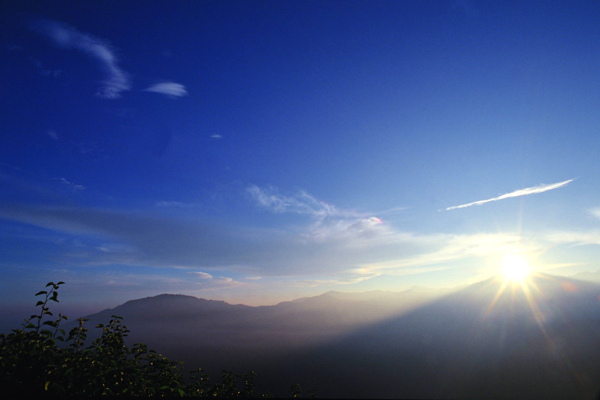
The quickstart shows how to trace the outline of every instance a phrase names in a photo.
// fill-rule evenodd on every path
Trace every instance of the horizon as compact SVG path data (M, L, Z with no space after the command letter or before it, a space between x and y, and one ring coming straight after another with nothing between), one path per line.
M48 4L25 0L0 7L0 66L2 73L0 164L0 320L35 303L34 294L50 281L65 281L59 300L82 310L112 308L129 300L171 293L249 305L270 305L329 292L403 291L415 286L435 288L468 285L501 273L509 262L534 272L569 277L600 272L600 164L596 158L600 147L600 85L596 71L600 61L600 4L592 2L378 1L227 1L116 3L66 1Z
M254 308L261 307L269 307L276 306L283 303L288 303L300 300L320 297L332 293L336 293L346 295L357 295L375 293L379 293L398 294L419 289L444 292L448 295L486 282L497 281L511 281L500 273L472 283L446 287L432 287L417 285L408 288L395 290L391 289L376 289L361 291L330 290L309 296L295 297L282 300L275 303L261 304L250 304L229 302L225 300L219 299L195 296L183 293L161 293L144 297L130 299L113 307L105 308L97 312L115 308L132 301L148 299L163 296L174 296L191 297L200 300L223 302L233 306L240 305ZM591 284L600 286L600 275L597 280L581 278L577 274L570 276L554 275L546 273L535 273L528 276L525 280L530 282L536 278L559 278ZM585 271L582 275L586 275ZM511 284L519 284L515 282Z
M367 294L335 292L331 295L300 299L296 302L267 307L238 306L181 295L166 294L127 302L120 307L85 316L84 326L102 328L90 330L86 340L93 340L96 347L105 342L97 338L114 329L118 336L119 326L125 326L126 346L152 348L178 365L182 372L192 372L199 368L210 377L229 371L254 371L256 386L279 398L289 391L291 381L321 397L408 398L486 397L490 392L502 398L594 398L599 390L596 374L599 362L596 356L600 348L597 331L600 285L546 274L514 275L507 273L453 291L413 290L398 292L375 290ZM100 358L107 359L106 353L87 349L84 354L92 365ZM78 355L65 342L57 351L66 351L66 363ZM66 330L79 323L65 321L61 326ZM49 374L43 373L40 388ZM125 346L119 356L130 353ZM114 368L111 364L110 377L114 377ZM111 329L104 326L110 320Z
M68 319L66 323L73 323L78 317L91 317L106 311L113 310L128 303L150 299L163 296L179 296L212 302L223 302L231 306L245 306L251 308L270 308L286 303L292 303L300 300L317 298L332 293L351 296L357 296L370 294L375 296L383 294L396 295L413 291L418 288L428 292L436 292L435 302L443 301L444 297L459 293L487 282L495 282L500 284L501 288L497 295L501 295L507 286L519 286L519 291L523 291L527 296L531 296L531 289L543 297L548 294L543 292L536 282L540 279L558 282L562 279L577 282L583 282L600 287L600 271L592 272L585 272L570 276L566 276L530 271L525 277L514 278L504 273L500 273L475 282L453 286L439 287L432 287L416 285L408 288L394 290L376 289L361 291L330 290L310 295L298 297L292 297L272 303L252 304L238 303L216 298L201 297L183 293L158 293L146 296L131 298L105 306L91 305L84 307L77 305L70 304L63 299L63 291L68 286L68 282L63 282L59 290L58 302L51 304L52 313L56 315L61 314ZM38 308L34 303L40 299L32 295L30 304L19 304L10 308L10 312L5 312L0 319L0 333L7 333L22 326L23 322L31 313L38 314ZM577 286L568 285L564 287L565 281L559 285L566 291L578 291ZM425 301L409 312L415 311L427 306L429 302ZM359 301L366 301L364 297Z
M469 287L476 286L489 281L500 281L509 282L513 279L506 277L503 273L499 273L468 284L460 284L452 286L431 286L415 285L410 287L399 289L373 289L361 291L352 290L348 291L337 289L333 289L306 296L285 298L276 302L270 303L261 303L253 304L233 302L217 298L203 297L184 293L170 292L158 293L141 297L133 297L125 300L119 303L112 303L111 305L103 307L92 307L87 313L81 314L77 314L77 317L82 317L99 313L99 312L113 309L123 305L129 302L153 298L163 296L178 296L189 297L201 300L223 302L233 306L240 305L255 308L276 306L283 303L288 303L300 300L319 297L331 293L337 293L345 295L358 295L376 293L398 294L418 289L443 292L450 294L463 290ZM555 275L547 273L533 272L523 279L530 283L538 278L551 279L556 278L582 282L600 286L600 270L595 273L585 272L569 276ZM68 282L63 282L59 291L58 303L52 305L53 307L65 315L72 317L76 316L69 314L78 309L77 307L67 303L63 299L62 293L68 285ZM37 309L34 303L39 299L35 298L32 293L30 304L25 304L21 311L26 309L33 310ZM8 326L8 323L0 324L0 329L17 328L14 324L15 319L12 318L13 325ZM21 316L25 317L30 313L25 313ZM22 322L24 318L20 318L18 322Z

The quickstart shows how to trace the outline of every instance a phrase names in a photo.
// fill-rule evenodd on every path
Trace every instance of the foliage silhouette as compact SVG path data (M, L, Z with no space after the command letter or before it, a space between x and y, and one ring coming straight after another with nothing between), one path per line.
M34 296L44 296L35 305L40 308L39 314L31 315L23 324L22 328L0 335L0 385L6 391L28 395L96 396L101 395L120 396L161 396L228 398L272 397L270 393L256 394L253 380L256 374L252 372L241 376L225 370L219 380L213 382L202 369L191 371L189 379L184 379L183 363L170 360L139 342L130 348L124 343L129 331L122 323L122 317L113 315L107 325L100 324L95 327L103 331L89 346L85 345L88 329L84 327L85 318L78 318L78 325L70 330L68 334L60 327L60 323L68 318L60 313L55 319L49 307L49 302L58 302L58 289L65 282L49 282L44 290ZM291 391L292 397L301 397L300 385L294 385Z

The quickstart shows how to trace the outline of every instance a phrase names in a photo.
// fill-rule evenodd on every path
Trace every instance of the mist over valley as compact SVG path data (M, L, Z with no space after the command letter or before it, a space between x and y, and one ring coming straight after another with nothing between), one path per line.
M183 361L186 369L202 368L210 374L217 375L224 369L238 373L257 372L257 387L272 390L276 396L287 396L291 384L300 383L305 390L314 390L317 397L358 398L594 398L600 388L600 299L600 284L542 274L519 282L497 277L455 290L415 288L401 292L378 291L361 293L328 292L316 297L303 298L270 306L252 307L180 295L163 295L130 301L120 306L89 316L89 326L108 321L113 314L123 317L123 323L131 330L128 341L143 342L173 360Z

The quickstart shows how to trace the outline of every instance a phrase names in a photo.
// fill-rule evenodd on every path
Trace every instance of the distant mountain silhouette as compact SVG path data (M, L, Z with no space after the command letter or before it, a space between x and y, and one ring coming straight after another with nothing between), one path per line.
M91 324L108 321L112 313L123 316L124 322L131 330L131 341L144 343L173 359L182 361L191 368L201 367L213 375L226 368L242 373L252 370L258 372L257 385L274 391L274 395L287 396L290 384L301 383L304 389L315 389L317 397L423 398L594 398L600 387L600 285L547 275L529 278L525 287L514 281L507 284L500 278L486 280L451 293L416 288L405 292L328 293L271 306L252 307L177 295L164 295L132 301L89 317Z
M587 271L578 273L570 277L570 278L574 279L585 280L597 283L600 283L600 270L595 270L597 271Z
M518 283L509 283L502 292L502 279L492 279L473 285L405 315L363 328L333 342L291 357L295 364L281 363L280 377L286 376L306 365L312 365L295 376L308 385L319 389L320 396L400 398L594 398L600 386L600 285L545 275L529 279L528 296Z

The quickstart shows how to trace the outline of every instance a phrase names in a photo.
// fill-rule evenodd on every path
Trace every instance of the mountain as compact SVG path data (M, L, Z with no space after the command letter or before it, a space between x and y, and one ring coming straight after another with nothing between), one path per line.
M364 327L330 343L291 357L293 363L282 362L278 375L269 377L273 382L300 370L294 377L310 386L318 388L318 395L324 397L431 398L595 398L600 388L600 286L585 282L543 275L531 278L525 288L516 282L505 285L501 279L491 279L468 287L407 314Z
M540 275L528 279L524 285L493 278L449 293L415 288L404 292L328 293L271 306L251 307L176 295L165 295L132 301L90 317L90 324L108 321L111 314L121 315L131 331L130 342L144 342L172 359L183 361L191 368L201 367L211 374L219 374L223 368L243 373L253 370L258 373L257 387L271 390L278 396L288 395L290 384L300 383L304 389L315 389L317 397L439 398L594 398L600 387L600 285L571 279Z
M576 279L589 281L593 282L600 283L600 270L595 270L597 271L587 271L578 273L572 276L571 277L571 278Z
M130 344L142 342L172 359L182 361L192 369L199 367L212 374L218 374L224 369L242 372L272 370L274 361L295 351L303 351L318 345L332 341L348 332L409 311L430 302L444 294L448 290L430 290L414 288L403 292L389 292L379 291L360 293L329 292L319 296L299 299L270 306L253 307L197 298L190 296L162 294L158 296L130 301L120 306L87 316L90 340L99 335L100 330L91 328L100 323L106 324L114 314L123 317L123 322L131 331L128 340ZM293 382L286 383L283 394L287 396L289 387Z

